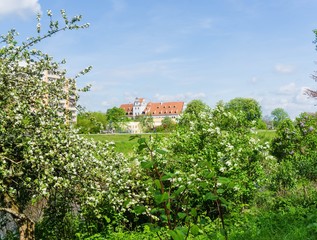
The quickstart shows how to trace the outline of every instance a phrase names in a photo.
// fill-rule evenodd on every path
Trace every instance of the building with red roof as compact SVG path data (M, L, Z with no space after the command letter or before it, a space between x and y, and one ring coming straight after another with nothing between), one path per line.
M149 116L153 117L155 127L161 124L162 119L166 118L164 117L169 117L176 120L180 115L182 112L184 108L184 102L148 102L147 104L144 98L136 98L134 102L135 103L123 104L119 107L125 110L127 116L131 118L135 118L138 116Z

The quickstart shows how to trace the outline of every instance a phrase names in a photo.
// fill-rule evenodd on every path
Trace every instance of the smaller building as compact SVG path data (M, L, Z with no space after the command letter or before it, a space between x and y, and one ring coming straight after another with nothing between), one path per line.
M132 122L128 122L126 126L127 131L128 133L137 134L142 133L142 128L140 124L140 122L130 121Z

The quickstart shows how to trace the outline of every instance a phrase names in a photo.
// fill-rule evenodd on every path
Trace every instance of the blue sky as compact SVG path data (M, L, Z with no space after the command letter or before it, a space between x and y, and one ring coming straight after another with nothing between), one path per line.
M66 59L68 72L71 77L86 66L93 65L93 70L79 80L78 85L92 84L91 91L82 95L80 102L89 111L105 111L109 108L133 101L135 97L143 97L150 101L183 101L188 102L193 99L200 99L212 107L220 100L227 101L236 97L246 97L256 99L262 107L263 115L269 115L274 108L282 107L294 118L303 111L313 112L317 110L316 102L303 94L305 88L317 89L317 83L310 77L317 68L317 55L315 50L313 30L317 28L317 20L316 16L317 0L158 0L92 0L88 1L62 0L0 0L0 34L14 27L21 34L21 38L34 35L36 31L36 13L40 11L44 14L50 8L57 20L61 9L65 9L69 16L81 14L84 22L89 22L92 26L86 30L63 32L41 43L39 48L53 56L57 60Z

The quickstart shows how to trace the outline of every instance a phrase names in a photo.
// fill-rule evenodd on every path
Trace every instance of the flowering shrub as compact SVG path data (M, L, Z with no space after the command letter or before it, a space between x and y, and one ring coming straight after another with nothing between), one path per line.
M244 119L237 117L220 106L215 109L200 112L198 116L194 118L184 115L187 120L185 125L180 125L176 131L166 139L156 136L147 141L140 137L138 148L130 163L133 167L130 173L125 172L120 175L122 179L122 186L108 187L115 191L114 195L109 198L119 198L116 203L117 207L124 205L126 209L125 215L128 222L146 223L151 225L153 232L168 228L168 234L173 237L180 236L185 238L191 234L195 236L202 233L203 222L219 219L225 235L225 215L233 211L240 211L252 200L254 193L262 183L262 171L261 162L268 157L268 146L260 144L259 140L254 137L253 130L247 127L251 123L243 124Z
M299 178L305 178L309 180L316 180L317 176L317 161L316 163L317 154L316 150L317 146L317 137L316 133L317 127L317 114L313 114L303 113L294 121L294 124L291 120L287 120L283 121L277 130L276 134L276 138L272 142L272 153L277 159L280 164L285 164L282 162L287 162L288 167L288 171L292 176L292 181L293 181Z

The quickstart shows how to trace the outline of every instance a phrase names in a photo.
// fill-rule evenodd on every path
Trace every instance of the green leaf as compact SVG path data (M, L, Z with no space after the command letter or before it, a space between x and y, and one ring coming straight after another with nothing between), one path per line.
M164 192L162 195L162 202L168 200L169 196L167 192Z
M224 189L217 189L217 193L220 194L224 193Z
M160 191L161 187L161 184L159 180L157 179L155 179L154 182L158 190L159 189Z
M172 196L175 197L176 197L186 189L186 187L184 186L179 187L175 192L173 192Z
M199 230L200 230L198 226L197 225L193 225L191 228L191 233L195 236L197 236L199 234Z
M144 161L142 162L141 163L141 167L145 169L149 169L153 167L153 165L154 165L152 161Z
M218 196L210 192L208 192L205 196L205 200L212 200L213 201L218 199Z
M187 215L188 214L184 213L181 212L177 214L180 219L184 219Z
M164 194L156 194L154 197L154 199L157 204L159 204L167 200L168 200L169 196L167 192L162 193Z
M218 180L218 182L222 184L226 184L230 182L231 180L229 178L223 177L219 177Z
M179 230L168 230L168 234L174 239L172 240L184 240L185 238L184 234Z
M165 181L172 178L173 176L173 174L171 173L167 173L160 179L163 181Z
M203 175L203 177L207 179L211 179L215 176L214 172L206 171L205 171Z
M191 216L196 217L197 215L197 210L194 208L192 208L191 211Z
M138 205L140 206L137 206L134 208L134 212L137 214L141 214L141 213L145 212L146 208L142 205Z
M168 234L174 239L172 240L180 240L180 239L175 231L171 230L168 230Z
M157 152L161 154L166 154L167 152L167 150L160 149L156 149Z

